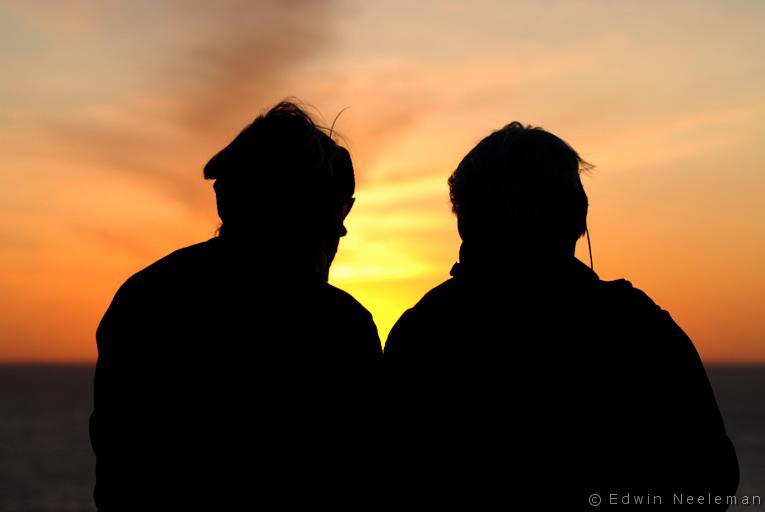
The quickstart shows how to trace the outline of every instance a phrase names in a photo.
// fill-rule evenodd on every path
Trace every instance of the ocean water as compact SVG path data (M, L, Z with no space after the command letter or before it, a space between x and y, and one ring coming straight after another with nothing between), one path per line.
M83 366L0 366L0 512L96 511L92 499L92 487L95 479L94 460L89 442L88 421L92 403L93 367Z
M715 366L707 365L707 373L714 390L728 433L736 448L741 474L741 479L737 493L741 496L761 496L763 505L731 507L731 510L765 511L765 365L754 366L747 365Z
M94 511L92 488L94 481L94 460L88 439L88 419L92 404L92 386L93 368L89 366L0 366L0 512L43 512ZM742 475L738 495L765 496L765 366L708 366L707 370L725 420L728 432L737 448ZM737 506L729 510L765 511L765 506Z

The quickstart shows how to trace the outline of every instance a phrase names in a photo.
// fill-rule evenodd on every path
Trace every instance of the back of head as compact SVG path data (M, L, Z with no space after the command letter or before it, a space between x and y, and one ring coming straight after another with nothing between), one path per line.
M542 129L513 122L483 139L465 156L449 179L450 195L454 212L457 216L459 233L464 241L474 245L495 246L512 246L512 237L517 237L535 253L549 251L570 251L585 231L588 202L580 178L580 170L590 168L568 144L556 136Z
M272 242L273 247L293 251L312 247L327 240L331 243L345 233L342 222L353 196L355 185L354 171L348 151L340 146L295 103L284 101L259 116L228 145L211 159L204 168L204 178L214 180L218 213L222 221L221 235L251 242L256 240Z

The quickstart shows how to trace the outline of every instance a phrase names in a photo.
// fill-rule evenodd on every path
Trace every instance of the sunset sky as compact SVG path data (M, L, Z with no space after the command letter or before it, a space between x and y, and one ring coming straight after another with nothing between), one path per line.
M211 238L218 224L211 183L202 179L202 165L256 116L284 97L295 96L313 106L318 119L328 124L346 106L337 126L353 156L358 175L357 199L329 281L357 297L373 314L383 340L397 317L434 285L446 279L459 247L455 218L450 212L446 179L464 154L485 135L513 120L544 127L566 140L597 168L582 180L590 198L590 227L596 271L603 279L627 278L667 310L690 335L705 361L765 361L765 31L765 1L530 2L353 1L46 1L0 3L0 361L92 361L96 358L95 328L118 286L129 276L174 249ZM580 241L577 255L586 262L586 242Z

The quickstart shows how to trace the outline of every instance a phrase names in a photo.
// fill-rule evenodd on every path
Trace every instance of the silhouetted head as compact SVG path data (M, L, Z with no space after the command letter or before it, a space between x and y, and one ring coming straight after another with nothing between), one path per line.
M340 146L295 103L285 101L278 104L248 126L227 146L212 158L204 168L204 178L214 180L218 213L222 221L221 236L246 242L265 241L277 253L287 253L295 259L307 257L317 260L322 272L328 270L340 237L346 234L343 221L353 203L355 184L354 170L348 150Z
M577 239L585 233L588 201L580 179L580 171L590 167L567 142L542 129L513 122L483 139L466 155L448 180L453 210L458 219L458 229L463 241L485 246L512 246L511 238L516 238L521 245L537 254L548 252L572 254Z

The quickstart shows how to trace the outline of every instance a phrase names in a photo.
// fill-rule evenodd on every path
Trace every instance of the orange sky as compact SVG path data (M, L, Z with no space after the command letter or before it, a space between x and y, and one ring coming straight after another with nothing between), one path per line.
M590 198L590 225L596 269L603 279L628 278L668 310L694 340L705 361L765 361L765 274L760 267L765 255L765 71L763 62L765 5L760 2L479 2L326 2L80 1L63 3L51 1L0 3L0 60L3 70L0 92L0 361L95 359L95 328L117 287L132 273L176 248L212 237L217 225L211 183L201 180L201 169L207 159L264 109L286 96L296 96L314 105L326 120L348 105L338 124L354 157L359 179L356 202L330 280L353 294L372 311L383 339L398 316L432 286L447 278L459 244L454 217L450 214L446 178L466 152L485 134L513 120L539 125L563 137L598 168L583 180Z

